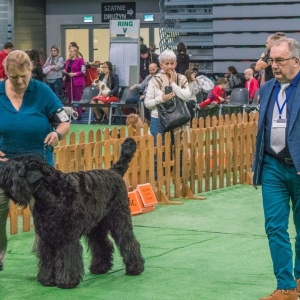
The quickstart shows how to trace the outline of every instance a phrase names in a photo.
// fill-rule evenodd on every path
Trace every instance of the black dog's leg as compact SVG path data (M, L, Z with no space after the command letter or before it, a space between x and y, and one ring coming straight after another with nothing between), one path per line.
M113 244L108 238L108 231L109 231L107 223L107 219L105 218L94 228L91 231L87 236L89 245L92 255L92 259L91 263L90 268L91 273L96 274L104 274L108 272L112 268L113 264L113 255L114 249Z
M60 245L56 247L55 252L55 262L54 260L55 268L55 279L57 287L62 288L73 288L77 287L82 279L84 273L84 269L82 257L82 247L79 241L71 241L64 245Z
M37 277L37 281L39 281L42 285L47 286L55 286L55 268L53 260L54 255L54 251L53 247L45 242L41 239L39 239L39 245L37 249L38 252L37 255L39 259L39 265L38 263L39 271Z
M142 273L144 269L144 260L141 254L139 242L136 239L133 232L132 223L129 208L125 207L119 211L112 212L109 217L110 225L110 232L116 244L120 251L121 256L123 257L123 261L126 267L126 275L138 275Z

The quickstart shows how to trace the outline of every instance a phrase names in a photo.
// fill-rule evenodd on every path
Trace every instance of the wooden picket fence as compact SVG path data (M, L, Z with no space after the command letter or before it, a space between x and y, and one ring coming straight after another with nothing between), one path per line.
M190 134L190 142L187 132L176 133L174 146L171 146L171 136L169 132L165 136L165 142L163 146L161 134L157 138L157 146L154 147L153 136L148 133L148 126L144 125L143 131L138 127L134 136L133 128L129 127L126 135L125 127L121 127L118 138L118 131L116 127L110 132L106 128L103 133L99 130L89 132L87 137L82 131L77 138L80 142L76 144L76 135L71 132L67 143L64 139L54 151L55 159L55 167L63 172L74 172L95 169L108 169L119 158L121 146L126 136L134 137L137 143L137 151L124 178L128 191L134 190L138 184L150 183L156 195L158 202L162 204L181 204L181 201L174 201L169 199L176 198L198 199L196 195L203 192L238 184L249 183L249 179L256 137L258 114L249 113L245 116L243 124L241 114L209 119L194 119ZM23 216L23 231L30 231L30 213L28 208L24 209L18 207L11 202L10 214L11 234L18 233L18 214Z

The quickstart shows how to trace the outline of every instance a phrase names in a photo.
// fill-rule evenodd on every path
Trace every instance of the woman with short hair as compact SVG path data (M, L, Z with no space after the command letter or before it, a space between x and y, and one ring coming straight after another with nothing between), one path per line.
M160 72L153 76L149 83L147 92L146 97L144 103L147 108L151 110L151 116L150 131L154 138L154 143L156 146L156 138L159 133L161 134L164 141L164 137L166 130L161 127L158 117L157 105L165 102L171 99L176 95L185 102L190 101L191 93L188 83L187 79L184 75L176 73L175 69L177 64L176 61L176 57L175 53L171 50L167 49L168 50L163 51L159 57L161 72ZM177 128L172 131L175 132L178 130L184 130L188 131L189 125L188 123L185 125ZM172 92L168 94L165 93L165 87L169 85L172 89Z
M20 155L29 155L40 156L48 163L53 166L54 162L53 148L57 145L60 139L68 133L70 126L69 119L62 107L62 103L50 89L47 85L31 78L32 63L28 55L24 51L17 50L9 53L4 63L5 72L8 78L0 83L0 170L8 160ZM6 225L9 207L9 200L0 188L0 271L2 271L5 251L7 246Z

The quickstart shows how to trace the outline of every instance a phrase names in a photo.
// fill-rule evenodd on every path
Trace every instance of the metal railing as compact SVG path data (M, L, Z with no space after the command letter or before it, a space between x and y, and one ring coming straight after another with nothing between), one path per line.
M176 20L168 20L165 18L165 14L167 10L164 4L166 0L160 0L159 2L160 16L160 25L159 32L160 40L159 44L160 52L161 52L168 48L171 49L175 50L176 48L172 43L174 44L175 39L179 36L179 33L169 29L174 29L176 22Z

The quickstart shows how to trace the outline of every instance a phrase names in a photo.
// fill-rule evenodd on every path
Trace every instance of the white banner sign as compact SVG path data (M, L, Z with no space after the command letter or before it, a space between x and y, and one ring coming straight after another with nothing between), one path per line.
M139 31L140 27L139 24L140 20L111 20L110 23L110 33L111 35L115 34L122 35L139 35Z

